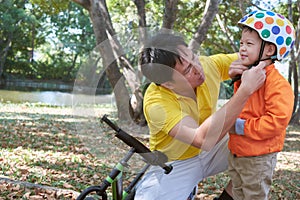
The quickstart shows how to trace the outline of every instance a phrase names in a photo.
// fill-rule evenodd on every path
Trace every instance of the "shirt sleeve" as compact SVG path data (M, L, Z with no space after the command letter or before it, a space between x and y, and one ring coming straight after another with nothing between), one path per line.
M235 125L235 133L238 135L244 135L244 125L246 120L239 118L237 118Z
M221 75L222 80L228 80L230 78L228 72L229 72L229 68L232 62L238 59L238 54L236 53L232 53L234 54L218 54L210 56L214 63L217 67Z
M168 134L173 127L184 117L186 116L186 114L181 112L180 111L176 105L176 103L162 104L156 103L149 105L146 109L147 117L149 121L149 126L155 134L156 133L161 131L163 132L167 134Z

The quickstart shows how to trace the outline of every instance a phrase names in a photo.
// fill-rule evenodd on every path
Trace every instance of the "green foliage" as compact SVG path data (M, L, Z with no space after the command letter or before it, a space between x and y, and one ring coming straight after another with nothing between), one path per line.
M78 68L85 58L94 47L96 44L92 26L89 20L88 13L81 7L76 4L71 2L66 11L51 15L49 18L50 23L47 23L48 29L49 30L48 34L54 37L48 37L48 44L39 49L40 53L43 55L41 59L37 61L41 66L38 68L44 68L39 75L44 78L64 80L65 81L71 81L75 79Z
M227 80L221 83L219 98L222 99L230 99L232 97L233 93L233 85L231 84L231 80Z
M5 0L0 9L1 16L0 25L0 49L4 49L11 42L5 63L4 74L8 76L12 76L20 78L41 79L51 79L67 81L73 81L76 76L77 69L95 45L95 40L92 26L89 20L88 13L81 7L74 3L65 2L60 9L66 9L63 13L58 10L50 11L39 10L41 6L50 6L44 1L40 2L42 5L21 2L13 3L13 1ZM37 0L35 3L39 3Z
M298 22L300 15L300 14L297 8L297 4L296 3L292 3L292 22L294 26L295 29L297 26L296 22L297 23ZM288 5L285 3L281 2L278 6L274 8L274 11L282 14L288 18L289 14L288 16Z
M193 34L197 31L198 27L198 25L200 25L204 10L205 6L205 1L195 1L197 0L190 1L186 0L184 1L179 1L177 19L174 25L174 29L186 36L189 41L193 36Z
M67 10L69 3L69 1L55 0L50 0L46 1L42 0L29 0L32 4L36 4L41 10L49 15L58 14L60 12L65 11L66 8Z
M18 2L13 1L9 0L6 0L1 3L0 12L0 46L1 52L5 52L7 49L7 55L1 53L1 58L6 60L5 66L1 66L5 72L18 71L25 71L28 69L28 65L30 64L32 45L38 46L45 41L44 36L37 34L40 28L39 21L33 13L34 9L27 8L28 4L22 1ZM38 39L35 39L34 35L39 35Z
M74 3L70 3L68 8L66 11L58 13L57 15L53 15L50 17L53 29L56 29L53 32L61 43L63 49L67 51L67 49L76 54L86 54L95 46L95 42L93 29L89 19L88 13L81 7Z

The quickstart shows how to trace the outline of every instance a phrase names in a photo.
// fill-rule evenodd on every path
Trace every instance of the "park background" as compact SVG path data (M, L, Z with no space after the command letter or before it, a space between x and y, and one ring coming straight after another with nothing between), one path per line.
M137 55L140 37L147 37L147 30L171 29L184 35L191 49L203 55L234 52L238 51L239 33L237 22L245 13L258 9L269 9L285 15L292 21L297 32L295 47L289 59L284 61L284 65L277 65L294 88L295 100L294 115L288 128L284 150L280 153L272 187L270 199L300 199L299 164L300 156L298 92L299 54L299 21L300 1L225 1L157 0L153 1L135 0L82 0L64 1L54 0L50 1L32 0L23 1L1 0L0 9L0 131L1 135L0 166L0 199L75 199L79 192L88 186L99 184L128 148L112 136L114 132L99 124L99 118L104 114L108 114L124 129L148 145L147 127L143 125L143 116L141 112L142 91L145 81L139 72L137 65ZM200 183L198 199L211 199L219 193L228 181L226 173L206 179ZM117 40L114 50L119 57L109 64L104 58L105 52L100 46L112 36ZM232 95L232 88L224 81L220 95L220 105ZM137 165L127 172L129 178L139 170ZM130 98L135 100L136 107L128 106Z

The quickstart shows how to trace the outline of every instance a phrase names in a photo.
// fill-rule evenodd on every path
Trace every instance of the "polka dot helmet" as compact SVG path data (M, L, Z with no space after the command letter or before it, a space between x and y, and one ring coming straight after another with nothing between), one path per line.
M294 44L295 38L295 31L290 21L283 16L279 14L275 13L271 11L266 11L261 10L257 11L254 11L248 14L241 19L237 24L247 26L257 31L262 40L275 44L277 48L277 60L281 60L287 56L291 50Z

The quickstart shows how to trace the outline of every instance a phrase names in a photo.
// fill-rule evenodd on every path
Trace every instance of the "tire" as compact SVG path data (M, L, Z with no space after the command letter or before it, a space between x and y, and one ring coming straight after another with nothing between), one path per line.
M76 200L96 200L92 197L86 197L92 192L99 192L101 190L99 186L92 186L86 189L78 196ZM100 199L107 200L107 197L106 192L104 192L102 198Z

